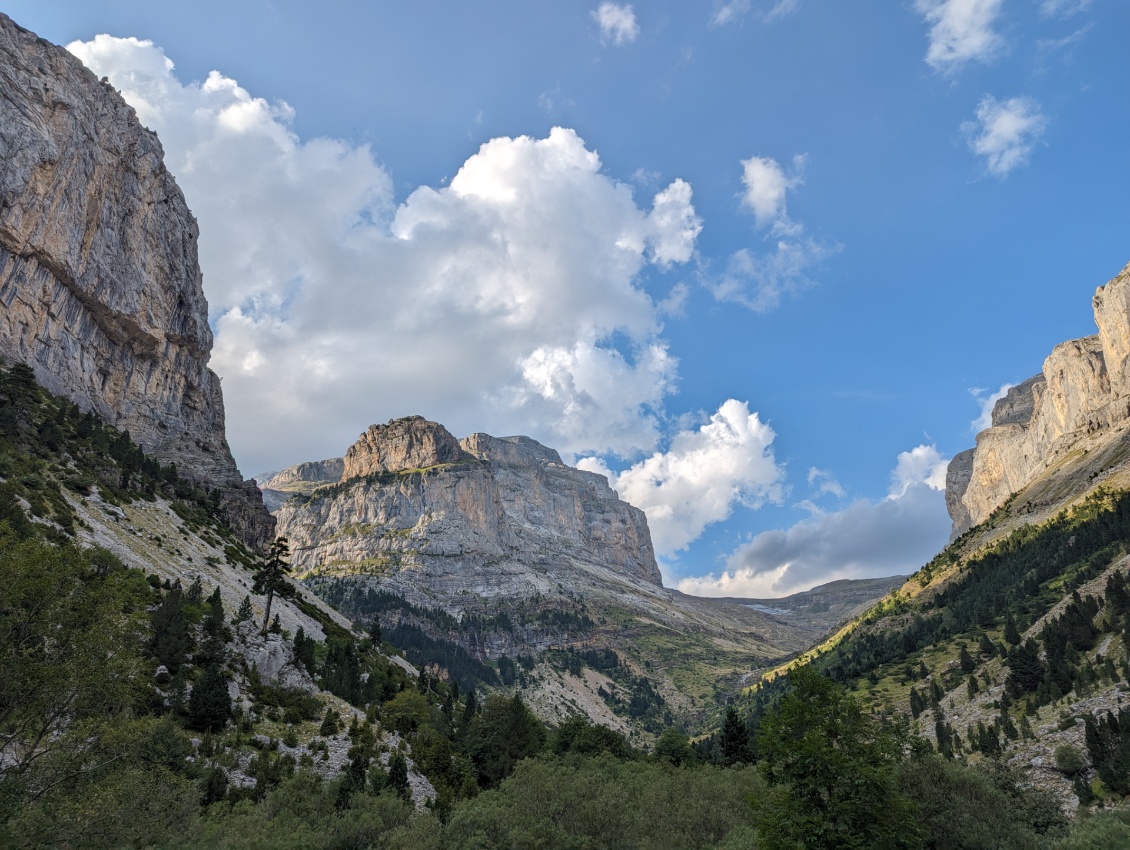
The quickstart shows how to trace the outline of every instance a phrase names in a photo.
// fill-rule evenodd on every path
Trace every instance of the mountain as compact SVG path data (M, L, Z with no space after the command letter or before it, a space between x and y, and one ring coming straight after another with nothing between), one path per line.
M954 456L947 474L946 500L955 537L986 520L1006 503L1017 508L1009 513L1023 520L1046 518L1099 485L1126 488L1130 441L1130 264L1120 274L1096 290L1092 303L1098 334L1058 344L1045 361L1041 373L1010 389L992 410L992 426L977 435L976 447Z
M393 728L374 730L363 711L366 703L411 689L418 671L401 658L388 658L358 634L347 619L295 582L277 583L266 629L267 597L254 589L264 544L274 538L274 523L253 483L243 481L226 443L221 382L207 366L212 342L197 256L197 226L163 160L161 146L117 92L66 51L0 17L0 524L0 833L17 824L29 844L44 846L120 846L149 843L97 819L126 820L136 829L197 811L202 766L216 789L257 789L260 796L303 760L327 780L338 776L363 732L378 768L394 749L405 754L404 792L421 805L437 792L415 767L410 747ZM146 773L121 741L145 747L155 727L164 738L166 770ZM318 722L328 710L345 718L343 728L320 732ZM27 839L57 822L77 832ZM221 707L201 726L203 694ZM25 818L40 803L50 812L38 826ZM218 735L190 742L180 725ZM69 808L76 799L97 799L96 806Z
M1130 680L1130 405L1130 270L1129 266L1097 291L1093 299L1098 335L1057 345L1040 374L1011 389L994 407L991 427L978 434L975 448L954 457L948 472L946 499L955 528L952 543L901 586L800 660L857 691L876 715L905 718L908 727L950 758L1001 759L1020 769L1030 784L1056 793L1068 809L1101 797L1117 799L1130 790L1130 715L1126 681ZM783 666L748 693L746 706L754 720L776 698Z
M223 398L219 379L207 366L213 342L197 257L198 227L163 159L162 145L112 87L98 79L67 51L46 42L0 15L0 271L0 357L29 365L41 385L129 434L147 453L164 463L174 463L181 475L219 489L224 507L247 543L259 547L273 536L273 523L253 485L241 477L225 438Z
M578 710L622 730L632 725L656 730L677 716L694 725L718 694L736 686L749 673L803 649L826 632L829 620L775 616L743 601L700 599L663 587L644 513L620 500L603 476L566 466L556 452L528 438L475 434L458 441L443 426L417 416L370 427L341 459L301 464L260 482L269 498L289 498L276 509L279 533L287 537L305 583L359 622L379 617L386 634L419 661L441 652L451 673L491 684L515 684L544 716L560 719ZM866 591L872 600L890 585Z

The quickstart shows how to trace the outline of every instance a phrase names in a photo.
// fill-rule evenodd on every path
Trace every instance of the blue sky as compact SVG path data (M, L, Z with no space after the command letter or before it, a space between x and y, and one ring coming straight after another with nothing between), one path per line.
M1090 295L1129 261L1130 7L1117 0L989 0L478 3L290 2L91 2L8 0L4 12L107 75L163 140L168 161L201 225L201 259L217 342L212 365L224 378L230 445L247 475L341 453L368 424L420 412L456 433L530 434L586 468L607 472L622 495L647 510L668 584L696 593L771 596L836 578L912 571L945 543L948 525L940 490L946 460L971 444L986 398L1036 373L1056 342L1093 333Z

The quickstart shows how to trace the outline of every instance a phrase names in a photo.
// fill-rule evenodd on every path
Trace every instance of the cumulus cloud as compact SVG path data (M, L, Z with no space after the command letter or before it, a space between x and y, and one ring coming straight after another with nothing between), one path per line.
M673 438L667 451L656 453L620 473L613 473L599 459L587 458L579 462L577 467L606 475L622 498L646 512L657 555L670 557L699 537L708 525L728 519L736 505L755 508L767 502L779 503L783 497L784 469L776 461L771 447L776 433L754 413L749 412L747 403L731 399L722 404L706 423L695 429L682 430Z
M618 46L632 42L638 37L640 29L631 5L626 3L622 5L611 2L603 2L592 14L593 18L597 21L601 31L601 39L603 43Z
M794 234L800 231L800 226L790 221L787 211L787 193L803 183L803 173L806 156L798 155L793 158L791 174L787 174L777 161L768 157L754 157L740 162L743 168L742 181L744 189L741 199L742 205L753 211L758 228L769 228L776 234Z
M793 156L789 173L773 158L756 156L741 161L743 191L740 197L741 206L753 213L756 226L772 244L767 250L740 248L731 254L721 272L706 270L701 275L703 284L718 300L739 303L756 312L767 312L779 306L784 297L813 285L812 274L825 259L839 249L806 235L802 224L790 219L787 208L787 194L802 185L806 155Z
M914 8L922 15L930 26L929 43L926 60L934 70L950 74L969 61L989 62L1004 49L1004 41L995 28L1004 0L915 0Z
M997 391L991 393L987 390L982 388L970 388L970 393L980 405L980 415L970 424L970 431L975 434L992 426L992 413L997 401L1004 397L1011 388L1016 385L1009 383L1004 383Z
M1027 163L1031 151L1046 129L1048 122L1034 98L1014 97L1002 102L986 94L977 107L975 120L963 123L962 128L971 151L984 159L987 170L996 177L1003 178L1016 168Z
M572 129L554 128L546 138L498 138L484 143L444 188L422 186L398 203L389 174L366 147L329 139L302 140L292 131L290 107L255 97L231 79L213 71L203 83L178 81L172 63L153 43L103 36L68 46L98 75L108 77L165 145L166 158L201 225L200 255L216 336L212 365L223 377L231 445L246 472L342 452L370 422L418 412L443 422L456 432L528 433L570 452L640 453L654 450L658 434L655 410L676 382L677 364L660 335L659 308L641 286L647 268L663 269L692 258L700 226L689 185L677 179L641 205L629 185L602 174L600 158Z
M920 446L899 455L888 497L877 501L858 499L842 510L816 514L786 529L763 532L734 550L721 573L683 579L677 589L693 595L768 598L787 595L838 579L874 577L910 573L924 564L946 544L950 527L944 503L944 480L946 464L933 446Z
M914 486L925 485L934 490L944 491L948 464L948 459L942 457L934 445L920 445L910 450L899 454L895 469L891 475L891 485L888 498L895 499L901 498Z

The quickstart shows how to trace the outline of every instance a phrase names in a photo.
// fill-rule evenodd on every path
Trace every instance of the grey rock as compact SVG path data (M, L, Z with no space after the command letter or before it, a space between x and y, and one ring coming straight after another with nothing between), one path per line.
M379 473L428 468L447 463L457 463L465 460L464 454L455 438L442 426L418 415L388 421L387 425L372 425L346 453L341 479L345 480Z
M207 365L213 343L197 257L197 225L164 161L160 143L113 88L101 82L69 52L40 39L0 13L0 306L0 357L29 365L42 385L125 431L153 457L176 465L181 474L223 489L223 504L250 544L261 544L272 536L274 526L253 485L244 483L229 450L224 431L224 411L220 381Z
M1027 509L1051 511L1084 492L1113 471L1126 468L1125 452L1119 449L1130 421L1130 265L1097 291L1092 301L1099 334L1058 344L1044 362L1042 372L1010 390L994 407L991 427L977 435L975 450L954 457L947 479L946 500L955 536L983 521L1014 494L1022 493Z

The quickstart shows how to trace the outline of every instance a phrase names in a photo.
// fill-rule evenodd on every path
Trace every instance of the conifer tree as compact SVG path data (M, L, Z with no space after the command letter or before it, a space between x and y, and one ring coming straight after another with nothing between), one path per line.
M267 595L267 603L261 633L266 635L269 627L272 604L275 594L284 595L290 588L286 578L291 568L287 560L290 554L287 538L279 537L270 546L267 554L253 575L253 593Z
M977 665L964 644L961 644L959 654L959 664L962 671L967 674L972 673Z
M1004 638L1007 643L1012 646L1018 646L1021 642L1022 638L1011 612L1006 615L1004 634Z
M388 786L405 800L410 800L410 788L408 780L407 764L404 755L397 751L391 755L388 766Z
M752 760L750 752L750 744L748 732L745 725L732 706L727 709L720 737L720 745L723 763L726 767L741 763L748 763Z
M184 610L185 595L178 580L170 587L161 603L151 614L152 635L150 642L150 648L154 656L175 675L185 660L192 647L192 639Z
M245 596L241 603L233 620L233 624L237 626L252 619L253 613L252 605L248 595Z
M188 719L190 727L202 731L214 731L225 727L231 713L231 702L223 672L219 665L213 664L206 668L202 677L192 690L188 707Z

